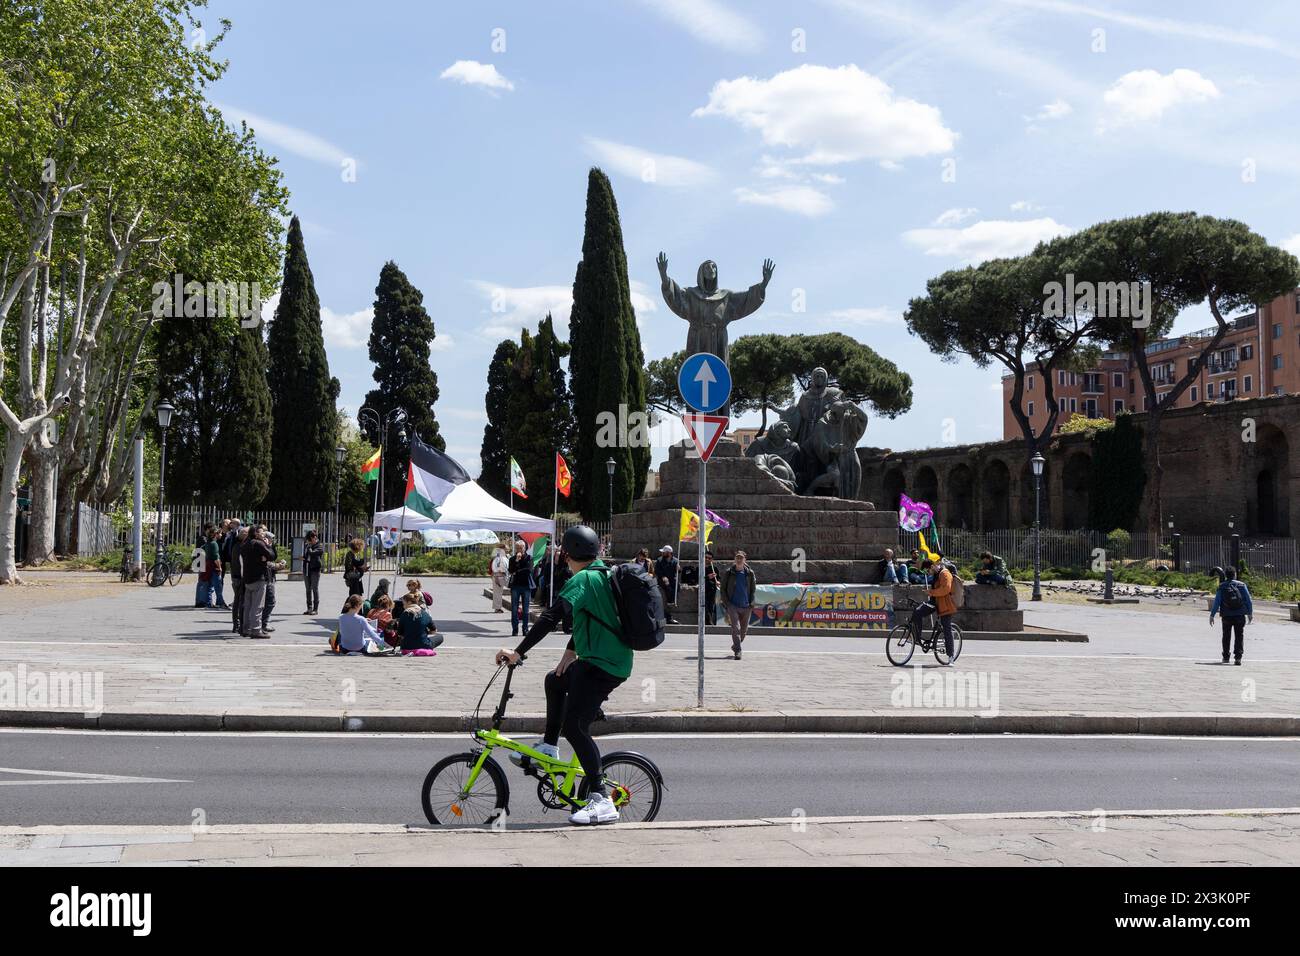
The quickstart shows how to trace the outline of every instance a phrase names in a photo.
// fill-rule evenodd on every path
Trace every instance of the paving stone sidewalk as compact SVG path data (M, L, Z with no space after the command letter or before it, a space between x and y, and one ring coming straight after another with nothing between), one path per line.
M1300 661L1258 661L1239 667L1160 658L1084 658L970 654L948 669L933 662L896 669L882 655L855 653L797 653L753 651L737 662L724 652L706 652L706 709L733 722L718 729L774 729L758 720L762 715L877 715L887 721L912 715L946 718L1087 714L1154 718L1158 715L1204 716L1205 730L1183 723L1171 732L1214 733L1233 722L1274 717L1289 721L1266 732L1300 733ZM462 718L470 714L494 669L491 646L456 647L424 659L336 657L315 646L239 641L216 641L183 645L12 643L0 644L0 724L51 723L39 715L48 711L95 711L93 698L57 699L58 674L80 673L87 694L102 680L101 720L91 726L114 726L108 715L190 715L191 723L153 724L160 729L217 729L222 716L246 715L280 719L285 729L340 729L340 719L365 717L367 729L459 729L463 723L427 723L434 716ZM697 665L695 652L665 648L638 656L634 673L605 706L611 717L658 716L668 723L695 712ZM542 675L560 656L558 648L538 647L515 677L512 716L543 713ZM805 729L891 729L868 723ZM483 702L483 715L490 714L499 693L499 683ZM268 722L256 728L226 721L228 729L266 729ZM996 728L1052 731L1043 725ZM42 699L35 691L47 681L50 694ZM1137 728L1118 724L1111 732L1136 732Z
M283 826L212 827L200 834L183 827L69 827L0 828L0 865L265 866L494 866L553 865L556 858L580 866L1032 866L1235 866L1300 864L1300 810L1288 809L1195 813L1184 812L1113 813L1101 818L1086 814L1013 814L894 818L869 817L618 825L596 829L560 828L453 831L397 827Z

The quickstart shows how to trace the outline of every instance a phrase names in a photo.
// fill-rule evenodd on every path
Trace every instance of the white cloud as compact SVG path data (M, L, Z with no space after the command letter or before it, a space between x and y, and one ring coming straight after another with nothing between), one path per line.
M1035 114L1031 117L1025 117L1030 121L1048 121L1060 119L1071 114L1074 110L1069 103L1059 98L1046 104Z
M1274 51L1293 58L1300 56L1292 45L1271 36L1234 30L1216 25L1142 16L1060 0L1003 0L1022 6L1050 12L1081 15L1088 18L1118 23L1138 30L1165 36L1175 36Z
M464 85L478 86L493 92L499 90L514 91L514 84L496 70L495 65L482 63L472 60L458 60L440 74L439 79L449 80Z
M839 175L831 173L812 173L811 178L816 181L832 185L839 185L845 182L845 178Z
M734 193L740 203L768 206L810 217L816 217L826 214L834 208L834 203L827 195L809 186L797 185L779 187L764 191L760 191L744 187L735 189Z
M1014 212L1033 212L1040 211L1043 207L1035 204L1027 200L1019 200L1014 202L1010 206L1010 210Z
M1157 121L1169 110L1182 105L1202 103L1219 98L1221 94L1215 84L1194 70L1176 69L1166 75L1151 69L1144 69L1123 74L1102 96L1109 113L1102 121L1101 130L1147 122Z
M455 350L456 345L455 339L449 332L443 331L436 331L435 337L430 344L430 353L443 352Z
M945 227L957 225L974 215L978 213L978 209L973 207L965 208L950 208L939 215L934 221L932 225L939 227Z
M572 286L558 286L511 287L473 278L469 283L486 301L491 317L478 331L485 337L496 340L507 338L518 340L521 328L534 330L549 311L553 319L557 336L564 340L569 332L567 324L572 305ZM631 300L640 327L642 313L658 311L657 301L648 294L648 285L638 280L629 280Z
M692 113L693 117L724 116L760 133L764 144L799 150L804 154L793 161L815 165L829 165L863 160L892 161L952 151L958 135L944 126L938 108L896 94L889 85L852 64L836 68L806 64L765 79L747 76L717 82L710 93L709 102Z
M321 306L322 331L326 345L341 348L356 348L368 345L369 336L374 314L372 307L346 314L338 313L326 306Z
M1050 218L1017 221L999 220L981 220L963 228L924 228L905 231L902 236L905 242L919 249L926 255L953 258L965 263L973 264L992 258L1015 256L1031 251L1036 244L1074 231Z
M1300 232L1281 242L1281 248L1300 258Z
M752 21L716 0L642 0L644 6L688 32L699 41L731 52L748 53L758 52L762 44L762 33Z
M341 148L309 131L287 125L236 107L218 103L214 103L224 116L235 122L243 121L254 131L258 140L263 143L312 161L337 167L347 160L354 159Z
M892 324L901 321L901 316L896 310L885 307L858 307L830 311L830 317L845 325L869 325Z
M624 175L639 179L644 182L668 186L692 186L704 184L713 180L716 174L710 166L684 158L651 152L642 148L592 137L585 137L588 152L602 164Z

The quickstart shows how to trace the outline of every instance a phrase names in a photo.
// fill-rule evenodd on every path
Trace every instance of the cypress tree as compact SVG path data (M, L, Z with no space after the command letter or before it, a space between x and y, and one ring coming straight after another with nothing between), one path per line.
M384 450L385 462L384 500L389 507L401 501L404 492L409 454L409 437L412 431L425 443L441 451L446 447L432 408L440 395L436 374L430 366L430 346L436 335L434 323L422 305L423 295L392 260L383 265L377 287L368 355L375 365L374 378L379 387L367 393L365 404L385 417L395 408L403 409L407 417L406 440L398 428L389 429L389 446ZM368 420L360 422L367 439L378 445L382 439Z
M523 329L516 356L509 371L510 385L507 400L507 418L508 454L518 462L529 484L529 498L516 500L516 507L540 516L550 515L554 502L553 485L556 452L567 455L566 437L571 432L568 390L559 361L569 350L555 338L552 318L548 313L535 336Z
M507 401L510 392L512 367L519 350L518 345L511 340L503 340L497 347L488 370L485 404L488 421L485 427L480 456L481 470L478 482L483 489L503 502L509 500L509 486Z
M334 403L340 387L330 375L321 326L320 307L297 216L290 222L281 297L267 337L274 430L268 505L282 509L324 509L333 507L337 420Z
M574 470L576 506L590 519L603 520L610 512L605 459L615 459L614 511L628 511L634 497L643 492L650 455L650 447L630 448L623 434L613 443L599 441L601 412L611 414L615 421L626 421L632 412L645 412L645 379L643 354L636 325L617 206L609 179L599 168L592 168L589 173L582 258L576 270L570 325L570 361L575 427Z
M213 501L249 508L259 507L269 492L273 448L272 436L273 420L272 394L268 381L269 354L259 327L237 331L228 350L227 374L217 402L223 411L220 428L212 442L212 469L210 477Z
M1090 472L1089 527L1101 531L1120 529L1130 530L1135 527L1147 479L1142 432L1136 425L1131 414L1118 414L1113 427L1097 431L1091 439L1094 446L1093 464Z

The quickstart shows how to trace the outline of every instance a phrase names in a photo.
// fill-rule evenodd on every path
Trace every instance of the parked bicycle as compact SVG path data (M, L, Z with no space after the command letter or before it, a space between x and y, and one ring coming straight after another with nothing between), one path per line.
M890 632L886 641L886 654L891 663L897 666L904 666L910 661L918 646L923 653L933 652L940 664L952 664L959 658L962 647L962 631L955 621L952 625L953 639L953 653L950 659L947 654L943 630L934 604L930 602L920 603L910 600L904 610L923 609L934 622L928 636L924 632L923 621L925 614L913 614L907 623L896 625Z
M187 571L192 569L192 558L178 551L172 550L164 553L162 557L149 567L147 581L150 587L160 587L165 583L176 586Z
M475 708L474 750L446 757L435 764L426 776L421 793L424 813L432 825L489 826L508 817L509 788L504 769L491 755L498 747L524 755L523 774L537 780L537 796L544 809L576 810L587 804L588 782L575 755L567 761L557 760L499 732L509 699L513 697L510 688L514 668L522 665L523 657L518 665L500 665L489 681ZM665 786L660 770L648 757L633 751L618 751L602 756L602 774L610 796L618 810L621 821L646 822L653 820L659 811ZM501 697L493 714L490 730L480 727L479 713L483 700L504 669L507 674Z

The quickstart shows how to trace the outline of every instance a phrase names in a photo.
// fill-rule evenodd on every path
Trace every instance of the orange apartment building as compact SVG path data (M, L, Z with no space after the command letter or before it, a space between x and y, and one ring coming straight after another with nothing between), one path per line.
M1182 408L1204 403L1300 392L1300 288L1228 323L1229 331L1173 407ZM1145 411L1148 405L1138 371L1126 352L1105 352L1098 366L1085 372L1055 371L1054 395L1061 406L1057 431L1076 413L1095 418L1113 419L1118 411ZM1145 350L1158 396L1162 395L1187 372L1215 328L1150 343ZM1032 364L1026 377L1023 405L1036 433L1047 424L1048 414L1041 375ZM1014 377L1009 374L1002 376L1004 440L1023 437L1010 406Z

